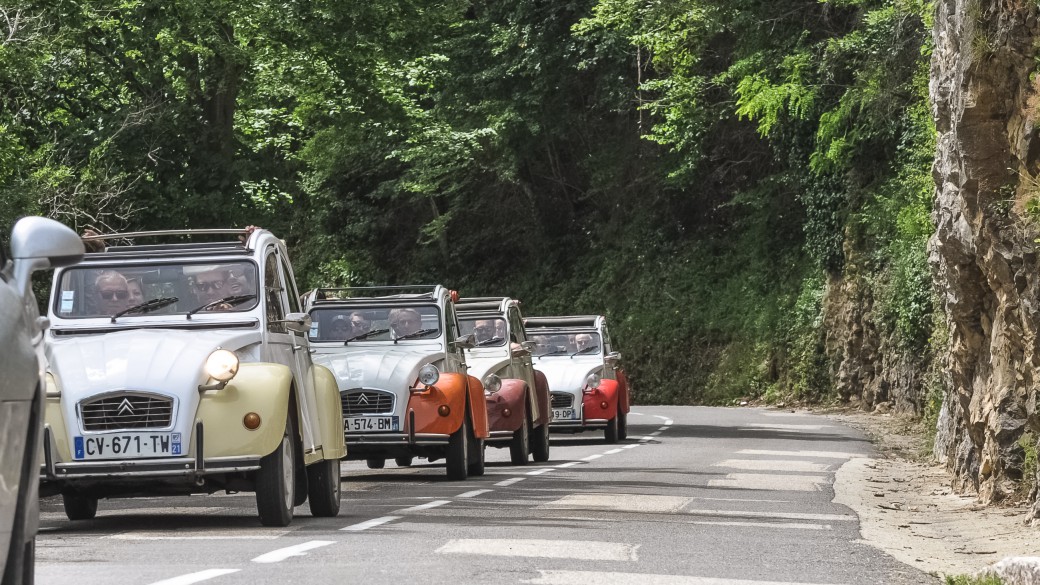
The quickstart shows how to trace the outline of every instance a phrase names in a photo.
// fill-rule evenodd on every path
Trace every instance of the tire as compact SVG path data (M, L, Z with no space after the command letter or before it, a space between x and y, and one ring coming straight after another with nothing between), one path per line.
M467 472L470 477L474 477L483 476L485 472L485 444L483 440L477 439L470 428L468 438L468 461Z
M468 417L464 415L462 423L458 429L450 436L445 458L446 460L447 475L450 480L465 480L468 475L468 454L469 448L468 441L470 433L469 428Z
M94 519L96 515L98 504L98 499L93 497L83 495L73 492L62 493L62 497L66 515L68 519L73 521Z
M287 421L282 440L276 450L261 459L260 468L256 475L256 500L259 518L262 525L283 527L289 525L292 521L294 509L296 480L295 476L296 456L295 433L290 416Z
M12 547L5 568L2 581L2 585L33 585L34 581L35 543L35 537L20 547Z
M399 467L410 467L413 463L415 457L409 456L403 456L395 458L395 464Z
M618 436L620 440L626 440L628 435L627 430L627 413L624 413L619 410L617 415L618 421Z
M383 469L385 466L385 459L375 458L371 458L366 460L367 467L370 469Z
M541 426L536 428L531 435L530 448L532 456L535 462L547 462L550 458L550 431L548 421Z
M617 443L619 439L618 430L618 415L609 420L605 432L605 439L608 444L613 444Z
M528 464L530 451L529 438L529 431L530 423L526 418L522 425L513 434L509 447L511 464L520 466Z
M335 517L339 514L341 502L341 484L339 460L334 459L330 460L324 460L307 467L308 485L308 496L312 517Z

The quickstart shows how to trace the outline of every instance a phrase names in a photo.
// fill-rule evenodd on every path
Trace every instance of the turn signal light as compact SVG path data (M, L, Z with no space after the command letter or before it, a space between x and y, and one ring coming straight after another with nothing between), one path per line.
M447 405L440 405L438 408L438 414L443 417L446 417L450 415L451 411L450 407Z
M600 405L601 409L607 409L608 407L608 403L605 401L601 401Z
M246 428L250 430L254 430L258 428L261 424L261 419L260 415L254 412L248 412L243 418L243 424Z
M511 414L511 410L507 408L504 408L502 412L503 417L509 417Z

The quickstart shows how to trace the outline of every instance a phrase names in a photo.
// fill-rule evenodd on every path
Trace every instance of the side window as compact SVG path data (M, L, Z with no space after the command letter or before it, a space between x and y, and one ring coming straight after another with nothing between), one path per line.
M284 285L287 293L290 312L298 313L302 311L299 297L291 270L283 257L280 262L282 269Z
M282 302L282 288L279 276L279 266L275 253L271 252L266 257L264 268L264 281L267 324L268 331L276 333L286 333L285 324L280 322L284 317L284 308Z

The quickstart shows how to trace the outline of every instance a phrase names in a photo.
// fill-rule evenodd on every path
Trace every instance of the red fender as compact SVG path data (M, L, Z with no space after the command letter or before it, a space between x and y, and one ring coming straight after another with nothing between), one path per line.
M549 385L546 376L540 371L534 370L536 386L536 397L539 408L540 416L538 419L533 421L534 426L539 426L550 423L551 417L551 397Z
M619 407L621 411L626 414L630 412L630 402L631 398L630 393L630 387L624 370L619 368L616 372L618 382L620 390L619 401Z
M487 413L490 431L515 431L520 428L526 418L526 398L527 386L523 380L515 379L503 379L501 389L494 393L486 396Z
M484 388L480 380L472 376L467 375L469 398L471 409L471 423L474 436L479 439L485 439L489 437L489 427L488 414L484 397Z
M588 393L583 394L584 419L612 419L617 415L619 391L619 386L617 380L603 379L597 388ZM607 407L602 407L605 402Z

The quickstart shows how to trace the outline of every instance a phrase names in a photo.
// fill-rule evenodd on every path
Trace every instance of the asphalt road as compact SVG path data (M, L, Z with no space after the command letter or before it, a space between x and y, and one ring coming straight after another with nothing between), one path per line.
M824 418L769 410L684 407L635 407L629 419L629 439L617 445L604 444L602 432L554 436L550 463L509 466L507 450L489 448L487 475L462 482L446 481L443 465L422 463L413 467L371 470L356 461L342 464L344 504L339 518L312 519L304 505L288 529L259 527L252 494L102 501L95 521L66 521L59 499L44 499L37 553L37 583L44 585L330 584L472 583L724 585L937 583L935 578L902 564L859 540L858 518L846 507L832 503L834 473L849 457L871 453L870 445L860 433Z

